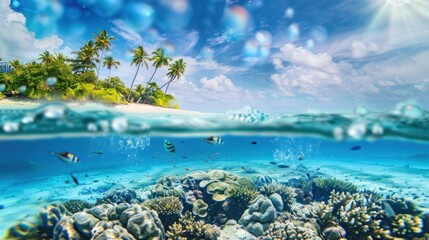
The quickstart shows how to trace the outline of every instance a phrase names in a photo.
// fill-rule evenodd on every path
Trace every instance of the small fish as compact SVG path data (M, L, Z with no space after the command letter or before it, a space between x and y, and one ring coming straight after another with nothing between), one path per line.
M216 136L212 136L207 138L201 139L204 141L211 144L215 145L219 145L224 143L223 139L219 138L221 137Z
M189 168L185 168L186 171L190 171L190 169Z
M102 151L92 151L94 152L90 152L92 153L100 155L104 154L103 153Z
M350 147L350 151L358 151L362 149L362 147L358 145L353 146L351 149Z
M305 159L305 155L303 154L301 154L298 159L299 161L303 161Z
M65 180L65 183L68 184L70 183L70 180Z
M78 179L71 174L71 176L75 184L76 182L77 186L79 183Z
M167 152L174 153L175 153L175 147L172 143L167 140L165 140L164 143L164 148Z
M62 152L58 153L54 152L50 152L51 154L55 156L61 160L65 163L69 165L75 165L80 164L80 159L79 161L78 157L73 154L69 152Z
M5 208L5 206L4 205L0 205L0 210Z
M85 177L88 177L88 174L85 174Z
M255 141L253 141L249 144L256 145L258 143Z
M280 168L290 168L291 166L283 164L278 164L277 167Z
M321 168L317 168L316 171L319 171L320 169Z
M243 165L241 168L245 171L246 171L246 169Z
M308 173L306 174L308 178L310 178L310 174Z
M277 162L273 161L270 161L270 164L277 165Z

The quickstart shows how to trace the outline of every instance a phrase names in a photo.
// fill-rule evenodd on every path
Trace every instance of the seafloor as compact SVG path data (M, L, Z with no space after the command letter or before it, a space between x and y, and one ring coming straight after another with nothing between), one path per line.
M142 164L131 167L104 169L78 174L79 184L73 183L68 175L12 182L2 179L1 196L3 207L0 214L1 232L4 239L330 239L429 239L429 202L427 176L428 162L419 162L414 165L399 159L380 161L347 161L331 159L323 161L307 160L304 165L291 169L279 169L264 161L254 160L250 163L247 159L231 161L218 159L183 163L177 162L175 166L163 164ZM44 206L40 206L41 199L48 201Z

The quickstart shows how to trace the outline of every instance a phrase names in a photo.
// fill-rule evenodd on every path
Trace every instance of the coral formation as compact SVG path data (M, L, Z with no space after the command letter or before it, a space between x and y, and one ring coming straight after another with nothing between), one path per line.
M201 199L199 199L193 202L193 207L192 212L195 216L199 216L199 217L203 218L207 216L207 211L208 205Z
M347 192L353 194L353 193L357 193L358 189L354 184L340 180L332 178L316 178L312 180L312 185L313 199L317 200L318 201L324 201L328 200L332 191L338 192L340 193L344 192L345 193Z
M284 207L284 210L290 210L292 205L294 201L295 194L293 189L282 184L276 183L271 183L273 184L264 185L258 190L265 196L269 196L273 194L274 193L276 193L280 195L282 199Z
M164 226L167 227L174 223L174 222L178 220L183 209L183 205L180 199L176 197L172 196L170 197L161 197L154 199L150 199L144 202L142 205L148 207L148 208L153 210L158 213L160 219Z
M279 201L275 200L275 201L270 200L270 198L260 195L254 201L250 206L244 213L240 219L239 224L243 226L245 230L257 236L262 236L268 228L270 223L274 222L277 216L277 209L281 209L283 207L273 204L279 204ZM278 199L280 197L277 193L278 196L272 196L273 199Z
M409 214L397 214L399 215L395 215L390 224L392 228L391 235L395 237L401 237L407 239L411 239L415 237L418 237L423 231L422 226L423 228L423 223L422 219L418 216L413 216Z
M39 238L52 238L53 234L53 230L56 224L65 216L69 216L70 214L64 206L65 205L54 203L56 204L51 204L44 207L39 211L38 216L38 234Z
M276 180L271 178L271 177L263 175L259 175L252 178L253 183L258 187L263 187L261 186L266 185L277 182L276 181Z
M400 198L389 195L384 201L384 205L386 203L391 207L394 212L394 214L405 214L418 215L422 213L412 202L403 198Z
M299 221L295 220L287 220L284 222L277 222L271 223L262 240L282 240L284 239L295 240L301 239L306 240L322 240L322 238L318 235L318 231L315 226L315 225L308 222Z
M173 176L166 176L160 179L159 179L157 183L150 189L150 198L167 197L172 196L177 197L181 199L183 198L185 194L183 189L181 183L177 177Z
M82 200L74 199L72 200L68 200L63 203L63 204L67 210L71 213L75 213L80 212L86 209L92 208L95 205L93 204Z
M96 200L96 205L104 204L108 204L117 203L115 204L123 203L125 202L130 204L134 203L138 203L142 202L142 200L134 190L128 189L118 189L108 192L103 198L99 199Z
M5 239L37 239L37 224L30 221L24 220L9 228L7 235Z
M186 212L176 223L172 224L167 232L168 239L174 240L195 239L201 239L214 240L218 238L219 232L217 228L211 225L207 224L200 220L195 222L195 218L191 212Z

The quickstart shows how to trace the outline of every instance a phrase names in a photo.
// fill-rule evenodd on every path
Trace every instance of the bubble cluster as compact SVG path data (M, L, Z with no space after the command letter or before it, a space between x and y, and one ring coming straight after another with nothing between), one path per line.
M225 36L230 40L234 41L239 40L243 38L247 32L248 28L250 24L250 16L247 10L243 7L236 5L237 6L232 6L226 9L224 15L223 21L224 31Z
M328 33L326 29L324 27L320 26L316 26L311 28L310 33L311 38L315 40L315 41L321 43L319 42L324 42L326 41L328 37Z
M13 0L11 3L11 5L15 8L17 8L21 5L20 1L16 0Z
M295 23L291 24L288 28L288 37L290 42L294 42L298 40L300 35L300 31L299 26L297 23Z
M157 19L156 23L159 28L165 31L173 31L182 29L187 26L191 18L191 10L189 0L161 0L157 10Z
M66 109L64 106L60 105L51 105L53 106L49 106L44 109L43 116L47 119L59 119L64 117L66 113Z
M246 63L250 63L251 64L263 62L265 60L269 57L271 49L272 36L271 35L268 31L260 31L256 32L255 37L251 39L246 42L243 51L243 58Z

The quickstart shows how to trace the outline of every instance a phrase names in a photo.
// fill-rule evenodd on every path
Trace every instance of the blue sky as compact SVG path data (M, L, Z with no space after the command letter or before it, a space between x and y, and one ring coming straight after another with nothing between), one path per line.
M188 66L185 76L170 87L183 109L218 112L237 109L245 105L253 106L266 112L281 112L290 113L315 111L330 112L351 112L357 106L365 106L371 109L380 110L390 109L400 102L413 99L429 109L429 2L425 0L345 0L341 1L323 0L318 1L254 0L66 0L0 0L0 56L6 60L17 58L27 61L37 59L37 55L45 49L70 54L103 28L116 38L110 54L122 62L122 66L111 74L119 76L128 84L132 79L135 68L129 65L130 50L141 44L149 52L161 46L174 58L184 58ZM141 71L137 83L145 83L154 69ZM156 82L165 83L166 68L156 74ZM108 75L104 70L102 76Z

